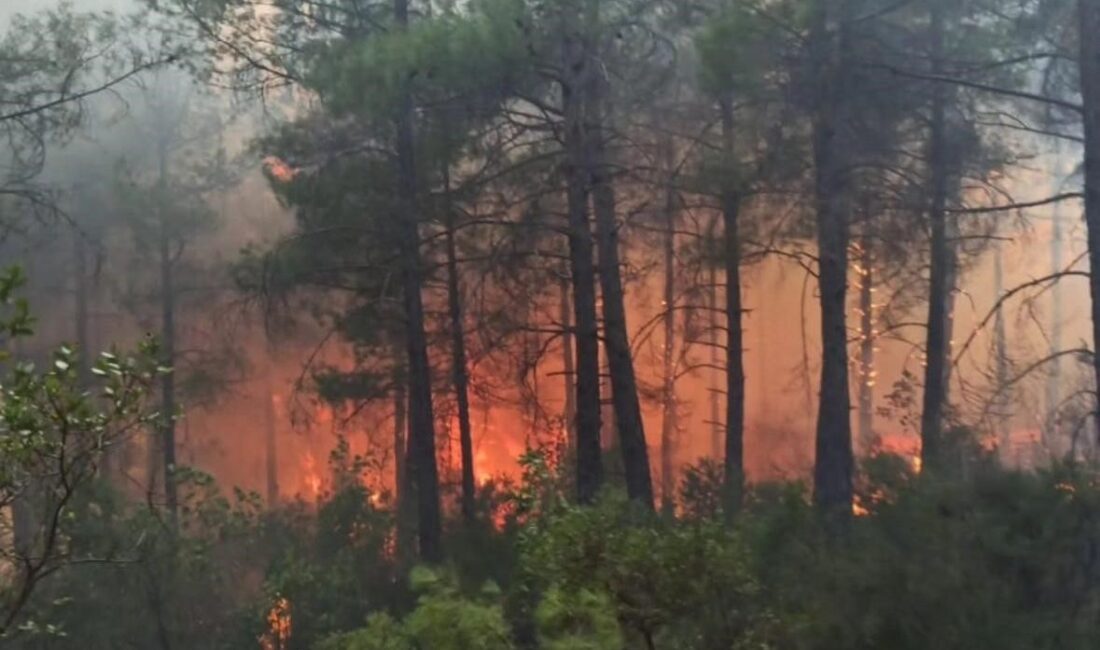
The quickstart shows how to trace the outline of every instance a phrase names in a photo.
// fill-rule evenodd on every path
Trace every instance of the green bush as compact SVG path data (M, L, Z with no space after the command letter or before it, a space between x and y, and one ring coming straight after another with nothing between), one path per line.
M370 616L366 627L352 632L331 637L314 646L315 650L403 650L410 648L440 650L511 650L512 646L509 629L505 622L500 604L500 589L487 583L476 598L462 595L457 589L455 580L449 575L436 572L425 567L415 567L410 575L413 591L420 594L416 608L400 623L383 613Z

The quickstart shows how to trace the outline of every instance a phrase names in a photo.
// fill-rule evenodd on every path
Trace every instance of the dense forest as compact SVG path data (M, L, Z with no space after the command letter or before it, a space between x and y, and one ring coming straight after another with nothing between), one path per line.
M16 650L216 649L303 650L1031 650L1100 648L1100 292L1100 144L1100 0L68 0L13 0L0 8L0 647Z

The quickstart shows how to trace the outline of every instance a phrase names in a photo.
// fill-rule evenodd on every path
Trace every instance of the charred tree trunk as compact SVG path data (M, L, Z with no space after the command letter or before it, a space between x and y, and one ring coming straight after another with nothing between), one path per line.
M587 207L589 189L585 161L585 122L584 79L590 74L579 27L580 16L575 6L565 6L563 10L563 58L561 86L564 122L565 169L567 189L568 234L575 328L576 358L575 374L577 494L578 502L589 503L594 500L603 482L603 471L600 440L599 337L596 310L595 271L593 256L593 242Z
M741 250L739 226L740 198L736 189L729 184L733 182L731 174L727 173L727 185L723 189L721 198L725 245L724 255L726 282L726 294L725 313L727 324L726 355L726 405L724 470L730 509L737 509L741 502L745 481L744 464L745 375L744 370L741 277L740 278ZM727 96L720 101L723 151L727 164L732 165L735 159L733 103L731 97Z
M415 153L412 97L406 87L396 125L396 140L398 188L401 213L397 215L401 230L401 248L403 260L401 274L406 326L410 430L408 466L417 505L417 534L421 559L435 563L442 559L441 518L431 382L423 301L421 293L422 279L417 204ZM408 28L408 0L394 0L395 23L400 31Z
M628 496L650 508L654 505L652 483L643 421L628 333L619 255L619 235L616 220L616 202L607 158L605 124L598 124L591 130L590 169L592 184L592 202L595 216L599 257L599 275L603 307L605 349L607 353L616 423L623 459ZM591 118L605 120L602 98L604 81L598 73L593 84Z
M463 518L471 523L475 517L476 486L468 388L469 378L466 358L465 333L461 305L462 300L457 258L454 215L448 204L446 209L446 237L448 308L451 332L453 381L457 405L460 436L461 470L462 477L461 508ZM444 193L449 192L449 179L445 184Z
M843 66L843 34L835 34L829 26L833 19L830 0L817 0L810 46L818 87L812 128L815 171L815 198L819 263L819 295L821 314L822 359L815 449L814 488L815 503L831 517L846 519L851 514L853 462L851 440L846 311L849 223L845 212L846 174L838 132L843 123L841 117Z
M929 288L923 405L921 420L921 453L922 467L927 471L936 471L941 466L943 417L947 395L948 306L950 263L948 246L946 205L948 190L948 176L946 148L946 87L942 84L935 84L932 89L929 149L930 197L928 216L931 236ZM939 0L931 2L930 28L932 68L934 74L939 74L942 64L943 18Z
M864 232L859 245L860 258L859 269L860 349L858 407L858 435L862 452L867 453L873 443L874 433L874 413L873 408L875 373L875 354L876 336L874 328L874 284L872 240L868 233ZM864 215L869 220L871 215Z
M666 203L665 207L666 229L663 245L664 278L663 301L664 310L663 319L664 346L662 356L663 385L662 392L661 467L661 485L662 509L671 513L675 503L675 448L677 432L677 401L675 383L676 368L675 353L675 315L676 281L675 254L676 198L672 184L671 145L665 143L668 150L669 186L666 191Z
M1084 209L1087 234L1089 264L1091 272L1089 278L1093 341L1093 371L1096 389L1100 390L1100 307L1100 39L1095 35L1100 34L1100 4L1094 0L1078 0L1079 59L1081 91L1083 103L1084 163ZM1098 432L1100 432L1100 401L1094 406Z
M176 364L176 293L174 281L174 263L171 239L166 216L161 205L159 242L160 294L162 316L160 341L161 349L161 364L172 370L163 374L161 386L161 414L159 428L159 441L162 463L165 504L171 518L175 522L177 511L177 492L174 474L176 465L175 430L177 404L175 390ZM162 138L158 147L160 200L165 202L168 170L167 145Z

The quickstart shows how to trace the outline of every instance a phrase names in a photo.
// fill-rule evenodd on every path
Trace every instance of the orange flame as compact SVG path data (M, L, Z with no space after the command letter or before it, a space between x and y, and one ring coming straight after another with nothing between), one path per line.
M921 470L921 455L920 440L913 436L898 434L887 434L878 436L873 447L875 452L896 455L908 461L914 472L919 474Z
M309 495L316 501L320 498L323 482L317 468L317 464L312 452L306 452L302 459L303 483L309 491Z
M268 173L277 180L284 183L292 181L297 171L281 159L275 156L268 156L263 160L263 164Z
M280 596L275 601L268 613L266 618L268 629L259 639L261 650L286 650L289 646L292 630L291 610L289 600Z

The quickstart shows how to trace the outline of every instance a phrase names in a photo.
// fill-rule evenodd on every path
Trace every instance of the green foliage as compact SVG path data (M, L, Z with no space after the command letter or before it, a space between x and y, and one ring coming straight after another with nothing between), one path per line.
M767 84L775 81L774 76L777 72L782 46L774 21L777 17L769 18L739 3L728 3L718 15L709 20L696 36L695 43L700 65L700 85L705 92L715 95L756 96ZM781 13L793 11L790 7L805 3L780 2L773 8Z
M606 595L629 638L650 641L667 636L680 639L689 628L699 644L680 647L728 647L741 641L764 615L759 597L760 587L752 572L748 548L737 534L714 520L688 524L659 520L618 498L607 496L594 508L569 508L551 517L538 534L525 538L522 565L530 585L535 589L556 590L569 595L585 593Z
M253 620L262 623L270 603L282 596L292 602L295 640L307 647L336 633L353 629L362 623L371 612L404 607L408 600L408 590L400 579L394 540L395 513L381 509L372 502L371 494L359 481L338 482L314 512L299 506L286 509L267 522L266 537L270 546L271 559L265 570L264 590L268 596L254 609Z
M403 575L391 552L392 515L373 506L370 494L350 481L326 497L316 512L295 506L262 518L254 495L222 496L209 476L182 470L179 533L169 531L155 510L127 504L111 491L88 491L75 502L64 533L79 557L110 558L111 563L66 567L37 594L26 631L13 640L13 648L108 650L133 639L155 646L160 625L176 647L249 648L263 629L272 602L284 596L291 605L294 647L339 650L489 649L606 650L641 647L674 650L794 648L800 650L868 650L1092 648L1096 643L1095 617L1100 614L1100 574L1092 558L1100 530L1100 477L1093 468L1069 465L1030 475L977 464L967 477L920 477L904 460L882 454L868 463L858 491L869 510L840 535L824 527L801 485L754 485L732 525L722 513L699 507L678 517L655 517L611 493L587 509L552 500L553 507L529 507L517 530L447 538L459 556L516 546L519 566L498 587L452 569L417 567ZM527 503L547 503L532 495L555 494L552 468L531 456ZM722 485L702 480L695 487L698 503L713 503Z
M385 614L374 614L369 617L366 627L350 633L335 635L314 646L318 650L400 650L416 648L431 648L435 650L511 650L510 630L505 623L499 602L500 590L495 585L486 584L475 598L460 595L453 577L419 565L411 571L409 578L413 591L420 594L416 608L400 623Z
M13 339L32 334L33 330L34 320L30 313L29 304L26 298L19 293L20 289L26 284L26 278L20 266L12 266L0 272L0 308L3 312L0 316L0 330L6 338ZM0 360L7 360L10 356L10 350L4 349L0 351Z
M50 367L40 370L30 363L17 363L0 386L0 505L8 506L33 487L37 491L46 486L45 504L47 514L55 508L63 511L78 489L93 478L100 457L104 451L154 421L156 414L147 409L147 398L154 378L169 370L156 366L155 348L150 340L137 355L122 357L103 352L92 368L92 375L97 381L96 396L84 389L78 376L78 351L65 345L54 352Z
M407 30L392 30L370 39L338 41L318 51L307 83L318 91L336 113L352 112L371 120L390 120L402 109L403 96L410 92L424 102L460 96L468 117L491 108L505 98L502 91L526 72L524 61L528 56L518 24L522 24L524 4L516 0L478 0L462 10L446 11L430 20L415 21Z
M181 502L174 529L163 512L141 503L135 503L103 481L89 487L74 504L64 529L74 555L88 560L64 568L43 585L31 608L30 620L50 622L59 634L45 638L42 632L25 632L16 637L16 648L49 648L53 650L109 650L131 644L150 648L166 642L176 647L201 647L219 650L243 647L242 640L254 641L255 637L242 623L242 614L259 595L252 576L266 558L260 535L259 502L255 495L243 494L224 495L209 475L183 468L177 476Z
M1100 602L1100 578L1088 557L1096 527L1097 487L1094 474L1077 468L1061 468L1033 476L996 469L983 470L967 481L922 478L902 485L889 498L881 498L866 516L855 518L845 536L827 535L807 504L791 501L783 508L771 506L758 510L744 523L765 597L782 621L783 638L796 647L829 649L918 648L1085 648L1096 642L1095 631L1086 629ZM872 492L887 493L877 486L867 486Z
M350 632L333 636L315 645L313 650L412 650L412 646L402 626L390 616L384 613L375 613L368 617L367 625L360 629Z
M477 598L468 598L460 595L452 578L437 574L425 567L417 567L410 576L414 591L421 592L416 609L405 619L404 624L407 634L417 647L444 650L508 650L512 647L509 630L505 622L499 601L500 591L495 585L486 584Z
M615 609L607 595L582 589L568 593L559 588L552 588L543 595L535 614L540 647L550 650L619 650L624 645Z

